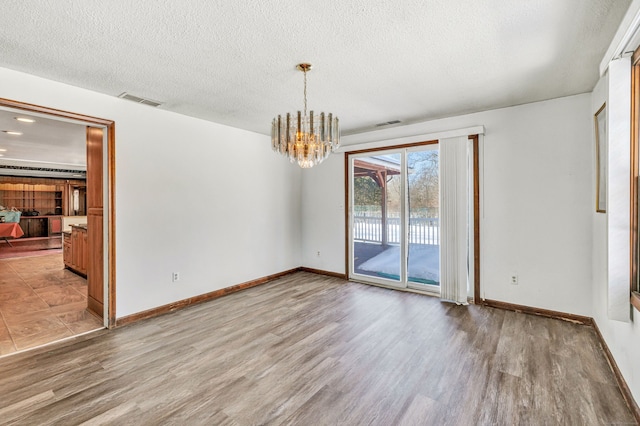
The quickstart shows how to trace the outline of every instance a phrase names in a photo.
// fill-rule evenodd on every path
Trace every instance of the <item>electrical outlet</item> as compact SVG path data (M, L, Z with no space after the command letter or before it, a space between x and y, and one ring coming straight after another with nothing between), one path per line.
M516 274L512 274L510 278L510 284L513 285L518 285L518 276Z
M172 281L174 282L179 281L180 278L179 273L180 272L173 272L172 275Z

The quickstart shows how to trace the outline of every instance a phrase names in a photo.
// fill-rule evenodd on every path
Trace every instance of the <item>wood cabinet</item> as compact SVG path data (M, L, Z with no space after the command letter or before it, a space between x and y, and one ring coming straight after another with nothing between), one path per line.
M48 218L47 216L48 222L48 232L49 236L57 236L61 235L62 231L62 217L60 216L49 216Z
M79 244L81 248L80 260L79 265L79 269L85 273L85 276L88 272L88 252L89 254L88 245L88 233L86 229L83 232L79 233L79 239L81 236L82 240Z
M84 213L84 189L87 181L80 179L67 179L5 176L0 176L0 205L9 208L14 208L22 212L19 224L25 234L17 241L39 238L55 239L58 244L63 229L62 216L80 212ZM75 207L67 200L74 200L70 195L72 190L78 188L80 196L78 210L70 212L69 209ZM36 211L36 217L27 214Z
M42 216L49 215L86 215L86 181L82 179L37 178L10 176L0 176L0 205L9 208L13 207L23 212L36 211ZM78 190L78 196L77 209L74 209L73 196L74 190Z
M20 226L25 234L21 239L32 238L44 238L59 237L62 232L62 216L20 216Z
M72 256L71 241L71 232L63 232L63 258L65 267L72 268L73 264Z
M43 215L62 215L63 191L63 185L49 184L7 183L0 183L0 204L6 207L13 207L23 212L30 211L36 211Z
M72 270L77 273L86 277L88 268L88 237L86 227L72 225L72 231L69 233L64 233L63 242L63 256L65 267Z
M32 238L48 237L47 226L47 221L46 217L34 216L21 216L20 221L20 226L24 233L23 239Z
M87 127L87 190L86 194L88 226L88 248L91 261L88 267L88 277L87 281L88 287L88 309L97 314L102 318L104 314L104 267L103 263L104 255L103 243L104 219L103 215L104 211L103 200L104 191L103 184L103 150L104 130L99 128Z

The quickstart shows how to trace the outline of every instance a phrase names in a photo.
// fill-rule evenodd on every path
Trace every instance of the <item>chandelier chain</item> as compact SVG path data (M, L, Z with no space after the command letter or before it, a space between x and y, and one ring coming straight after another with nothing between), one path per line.
M307 114L307 72L306 67L303 72L304 74L304 115L306 118Z

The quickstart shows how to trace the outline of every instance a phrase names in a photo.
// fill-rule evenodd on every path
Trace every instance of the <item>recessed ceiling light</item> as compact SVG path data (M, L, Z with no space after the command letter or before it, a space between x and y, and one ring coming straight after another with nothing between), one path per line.
M23 134L22 132L14 131L10 131L4 130L3 132L10 135L14 135L18 136Z
M35 120L30 118L22 117L15 117L16 120L21 122L30 123L36 122L35 121Z
M0 148L0 152L5 152L8 150L6 149Z

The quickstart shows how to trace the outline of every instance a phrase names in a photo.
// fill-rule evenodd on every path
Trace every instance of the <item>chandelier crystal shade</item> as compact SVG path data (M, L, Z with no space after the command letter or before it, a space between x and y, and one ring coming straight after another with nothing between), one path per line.
M288 113L284 116L280 115L273 119L272 126L272 149L277 152L289 158L291 163L297 163L302 168L310 168L324 161L339 145L339 120L331 113L326 114L322 112L316 115L312 110L307 115L307 83L306 74L311 68L311 64L301 63L296 68L304 73L304 114L299 111L294 115Z

